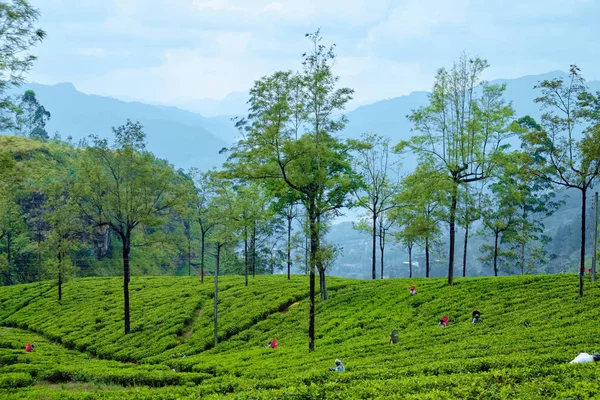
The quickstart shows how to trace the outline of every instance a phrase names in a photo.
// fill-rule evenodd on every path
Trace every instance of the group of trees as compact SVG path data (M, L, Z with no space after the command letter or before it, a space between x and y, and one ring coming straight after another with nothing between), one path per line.
M258 273L273 273L286 267L289 280L295 250L309 279L309 351L314 351L316 294L327 300L326 272L341 249L324 239L333 219L348 207L363 208L365 215L355 228L369 232L371 240L371 278L377 278L377 253L379 248L380 278L384 277L384 250L389 237L407 249L409 276L413 277L413 251L421 248L425 255L425 276L430 276L430 249L448 239L448 282L453 285L457 226L464 228L463 273L465 277L469 237L475 233L490 239L481 247L482 261L489 264L495 274L512 264L520 274L531 272L549 259L546 244L548 240L542 221L560 206L554 190L560 186L581 191L580 292L583 296L587 192L600 173L600 95L589 92L576 66L571 67L568 81L559 78L540 82L538 102L545 111L539 123L529 116L520 117L503 96L505 87L480 80L488 61L463 55L450 69L439 69L428 104L410 113L414 136L394 145L388 139L369 132L360 139L342 139L338 134L347 122L343 112L354 91L341 86L334 72L335 46L324 46L319 31L306 35L310 43L299 71L279 71L256 81L250 91L249 115L236 121L242 137L228 152L228 160L219 171L177 170L145 149L145 135L141 124L130 121L113 129L114 141L93 136L76 147L50 139L44 127L51 115L29 90L16 99L6 96L0 104L3 128L37 141L7 138L0 154L0 269L2 285L56 278L61 301L63 281L73 274L123 273L125 334L130 332L128 284L132 273L198 273L202 282L210 269L215 276L215 345L218 341L218 276L222 272L244 274L246 282ZM0 4L0 19L4 24L2 37L0 94L19 83L35 58L27 50L46 36L32 25L38 15L24 0ZM398 162L413 154L419 161L414 171L402 173Z
M517 119L512 106L503 99L504 85L492 85L479 79L488 62L477 58L471 60L464 56L448 71L442 68L438 73L428 105L413 112L409 117L416 133L410 140L402 141L395 149L400 152L411 151L419 156L419 168L405 182L424 169L430 171L408 184L416 187L423 182L427 182L421 192L411 194L408 203L398 202L399 215L405 215L411 207L425 200L428 204L421 207L422 212L434 205L434 221L448 223L449 238L448 261L448 283L453 284L455 258L456 222L463 226L465 234L463 265L464 277L469 229L475 221L480 220L480 233L492 237L492 243L482 245L483 261L490 264L497 276L501 260L507 265L514 265L519 272L525 273L548 261L549 256L545 245L549 239L544 230L543 219L551 215L562 203L556 200L555 191L559 186L581 191L581 215L580 294L583 295L583 277L585 270L586 192L598 177L600 165L600 140L599 95L589 92L577 66L571 66L568 80L557 78L541 82L537 87L542 94L536 100L544 112L539 123L527 115ZM410 250L415 232L421 224L425 229L415 236L425 243L439 232L436 222L430 225L410 221L400 234ZM512 149L508 143L511 138L522 145L520 149Z

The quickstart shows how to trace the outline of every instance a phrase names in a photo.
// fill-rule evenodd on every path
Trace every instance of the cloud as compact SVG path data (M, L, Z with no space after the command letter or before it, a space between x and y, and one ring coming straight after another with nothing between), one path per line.
M196 8L201 11L206 9L215 10L238 11L243 11L242 7L235 6L232 1L226 0L196 0L192 2Z
M539 73L577 63L583 68L588 79L598 79L599 49L592 45L600 33L600 26L596 20L600 12L600 3L593 0L549 0L545 1L523 0L509 6L502 0L477 1L469 0L121 0L30 0L41 12L39 26L47 30L48 38L35 49L38 59L29 77L48 83L71 81L88 93L100 93L132 97L165 103L203 98L223 99L229 92L247 91L255 79L281 69L301 69L301 53L310 48L303 34L322 28L323 44L336 43L339 56L335 68L343 84L356 90L354 104L405 94L413 90L429 90L437 67L450 66L463 50L490 60L489 79L512 75Z
M360 48L368 48L379 41L383 41L387 42L392 41L404 43L408 45L410 40L416 37L422 38L431 34L437 29L449 25L459 25L464 23L468 9L468 0L458 0L454 1L442 0L432 0L428 1L420 0L408 0L403 2L392 10L384 21L378 24L368 31L366 39L361 42Z
M85 56L101 58L105 56L105 50L102 48L78 48L77 50L78 54Z
M188 48L172 48L163 51L162 59L159 65L148 67L115 69L79 85L85 92L92 92L100 80L105 92L120 96L133 95L156 102L169 103L181 102L201 98L221 99L231 92L249 89L255 80L266 74L299 65L299 58L295 60L283 58L275 60L262 57L253 53L249 46L252 40L252 34L241 32L204 32L203 37L212 44L208 47Z
M417 62L398 62L374 56L366 56L352 57L340 56L336 61L334 72L340 75L340 84L355 89L354 100L349 104L350 108L387 98L408 94L413 91L422 90L429 90L433 81L432 76L424 71Z

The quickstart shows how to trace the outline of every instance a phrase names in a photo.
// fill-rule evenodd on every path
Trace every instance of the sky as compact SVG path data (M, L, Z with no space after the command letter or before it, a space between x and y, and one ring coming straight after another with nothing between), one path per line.
M337 56L334 72L339 75L341 84L355 89L354 106L431 88L437 68L451 66L462 52L486 58L491 66L485 73L485 79L510 78L568 69L570 63L578 64L587 80L600 79L600 47L597 42L600 35L600 0L499 1L495 0L138 0L29 0L41 13L38 25L46 31L49 37L33 51L39 57L29 76L30 81L47 84L71 82L82 92L161 104L178 105L198 99L222 99L231 93L248 91L255 80L279 70L297 70L301 68L301 54L310 48L304 34L320 28L324 44L336 44Z

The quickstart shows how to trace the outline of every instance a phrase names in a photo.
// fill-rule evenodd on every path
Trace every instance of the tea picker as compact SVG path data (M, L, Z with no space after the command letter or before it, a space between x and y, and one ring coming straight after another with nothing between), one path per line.
M398 330L393 330L390 336L389 343L390 344L395 344L399 342L399 335Z
M272 349L278 348L278 343L276 338L274 338L271 342L270 341L266 347L269 348L274 348Z
M576 358L569 362L572 363L585 363L596 362L600 360L600 353L596 353L592 355L588 354L589 353L581 352Z
M336 367L332 368L329 368L329 371L336 372L344 372L345 370L343 363L338 359L335 360Z

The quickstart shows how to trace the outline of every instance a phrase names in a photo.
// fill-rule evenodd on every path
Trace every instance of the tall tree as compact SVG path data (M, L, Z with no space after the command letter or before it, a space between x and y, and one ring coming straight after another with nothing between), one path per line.
M480 259L484 261L491 261L493 268L494 276L498 276L498 263L500 243L507 231L514 229L517 224L519 219L515 199L517 195L510 186L499 184L494 184L491 188L491 194L486 196L483 202L482 218L485 229L490 231L494 239L493 246L485 244L482 247L482 253L489 253Z
M362 180L362 186L361 190L356 192L357 202L358 206L367 210L371 221L370 231L372 235L372 279L376 279L376 257L378 226L378 219L388 210L394 206L391 200L395 192L394 182L390 179L389 172L389 139L378 135L368 134L364 134L362 138L364 145L358 147L358 156L356 160L356 168Z
M1 283L7 285L13 284L15 251L15 241L18 237L24 225L24 218L19 202L20 192L22 191L23 183L27 176L22 165L16 162L13 154L5 151L0 151L0 240L5 243L1 243L5 251L0 253L0 263Z
M115 143L111 149L106 139L92 138L92 146L88 147L82 156L81 163L76 171L74 192L78 195L78 205L87 218L96 226L108 226L121 238L124 285L124 334L130 333L130 316L129 293L131 240L134 229L144 225L161 225L163 217L184 197L186 188L180 175L176 174L172 167L145 151L145 134L141 125L128 120L126 124L113 129Z
M214 174L210 173L203 173L196 169L192 169L190 172L194 179L197 197L195 205L196 209L196 219L200 226L201 240L201 283L204 283L205 267L205 259L206 243L208 236L214 225L213 221L209 217L209 206L215 190L213 178Z
M429 104L414 111L409 118L418 134L409 141L401 142L396 148L397 152L409 149L416 152L421 159L432 163L435 169L446 173L445 179L449 180L451 184L449 214L449 233L448 284L453 285L455 246L455 225L459 186L486 179L490 176L494 167L496 154L503 150L502 142L506 137L509 130L509 122L514 112L511 106L504 101L503 96L505 85L493 85L479 79L488 65L487 61L479 58L469 59L464 54L456 64L449 71L443 68L438 71L432 92L429 96Z
M236 240L235 233L235 221L233 217L235 213L234 206L232 200L236 195L231 181L220 179L213 173L211 179L213 183L213 194L208 205L208 211L206 215L208 223L212 225L213 229L209 239L212 244L215 251L214 290L213 302L214 310L213 320L214 326L214 345L217 346L219 342L218 327L218 298L219 288L218 283L221 266L221 256L224 247L232 243Z
M46 124L52 115L39 102L36 97L35 92L27 89L21 98L18 107L16 128L17 126L17 132L26 137L41 139L48 139L49 137L48 133L45 129Z
M404 221L407 223L395 234L396 240L404 245L407 251L408 255L409 278L413 278L413 267L412 254L413 248L417 242L420 235L420 227L417 221Z
M291 278L291 272L292 260L291 256L292 244L291 237L292 239L292 227L293 221L298 215L298 205L295 203L288 203L282 208L281 214L285 218L286 222L287 232L286 253L287 265L287 277L289 281Z
M583 296L584 291L586 216L586 201L587 191L593 182L600 174L600 136L599 119L595 117L589 106L595 104L595 96L588 91L578 66L572 65L567 79L557 78L542 81L535 87L541 91L541 96L535 99L544 112L540 123L542 130L534 129L523 136L525 150L529 156L527 163L529 173L556 185L579 190L581 195L581 236L579 282L579 295ZM586 117L590 125L583 127L583 132L580 136L577 131L581 129Z
M393 209L390 209L386 212L382 213L378 219L377 226L377 235L379 239L380 259L380 278L383 279L384 277L384 254L387 236L387 235L391 228L395 225L396 221L388 213Z
M39 11L35 9L25 0L10 0L0 2L0 48L0 129L10 128L14 125L12 115L18 112L18 107L7 93L11 89L17 87L24 82L26 73L30 70L36 57L30 53L30 49L46 37L46 32L34 26L39 16Z
M301 202L295 192L288 187L275 186L274 188L283 189L283 192L273 193L268 193L268 195L272 196L274 201L272 202L271 207L274 211L275 214L278 214L285 219L286 225L286 232L287 236L286 245L287 273L288 281L291 277L292 259L292 243L293 221L300 215L299 206Z
M545 229L544 219L550 217L564 204L564 200L557 200L552 183L528 173L528 156L520 151L516 151L506 155L507 159L503 163L504 175L500 177L499 183L509 186L511 191L515 191L514 201L519 216L515 229L511 230L506 240L517 255L514 260L517 268L522 275L530 272L548 262L550 256L545 248L552 239L544 233ZM516 121L526 132L531 129L540 131L541 127L531 118L527 116Z
M474 223L481 219L481 202L483 187L476 187L476 183L472 185L466 185L463 187L459 187L459 199L457 207L457 221L464 229L462 277L466 277L468 244L470 229Z
M182 177L182 183L187 187L186 198L181 201L181 209L175 210L174 217L175 226L170 226L169 238L177 247L179 252L183 253L184 261L187 264L188 276L192 275L192 267L195 263L192 262L195 252L195 241L198 232L196 228L196 213L197 193L192 173L180 169L176 172ZM177 228L183 228L179 237L181 231ZM181 241L181 236L185 239Z
M425 276L429 278L430 270L430 248L440 233L439 223L447 218L445 211L448 203L447 194L450 190L450 182L445 177L444 172L437 171L430 163L421 161L413 173L403 178L399 190L394 199L396 207L390 213L392 218L402 225L414 225L405 233L422 244L425 252Z
M271 217L271 213L268 207L267 195L254 181L248 184L239 182L233 186L233 191L228 200L228 205L230 212L229 219L232 225L231 229L236 230L244 242L245 285L248 286L248 276L250 271L255 278L257 263L257 240Z
M245 137L237 145L230 157L229 165L236 176L249 179L262 179L266 184L286 185L298 195L306 210L310 235L310 270L309 351L314 351L314 316L315 268L324 279L324 256L320 251L323 234L324 217L347 205L349 193L357 183L351 167L350 147L347 143L335 137L334 133L342 129L347 121L340 113L354 92L346 88L338 88L338 78L332 73L332 66L335 59L334 47L328 48L320 43L321 38L318 32L307 35L311 42L311 50L304 55L303 70L298 76L288 72L279 72L256 81L250 93L250 115L240 125L245 127ZM300 91L306 118L301 126L304 131L300 135L294 127L294 101L296 91Z
M80 246L82 234L85 228L82 226L79 209L75 203L69 198L69 194L63 190L61 194L55 186L56 193L49 200L45 206L45 218L48 222L50 228L43 246L54 256L48 259L46 263L52 274L56 276L58 288L58 301L62 301L62 285L73 272L73 268L71 260L73 252Z

